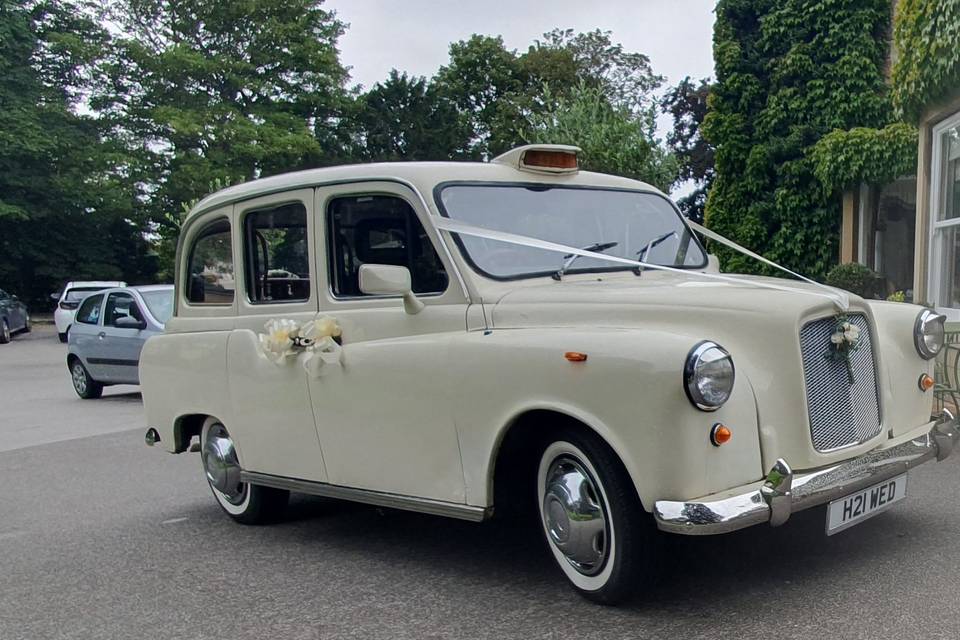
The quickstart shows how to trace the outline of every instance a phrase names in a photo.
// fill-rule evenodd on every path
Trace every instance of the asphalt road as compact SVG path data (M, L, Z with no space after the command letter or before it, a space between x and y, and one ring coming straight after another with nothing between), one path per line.
M911 471L907 500L887 513L829 539L823 536L823 510L802 513L781 529L762 527L719 538L671 538L665 561L670 570L657 591L629 606L614 609L588 604L566 587L534 532L497 522L479 525L305 497L295 499L286 521L269 527L242 527L223 516L206 487L196 454L173 456L145 446L139 395L127 388L112 388L102 401L81 401L73 395L64 363L64 348L48 327L0 347L0 636L3 640L55 638L181 638L326 640L336 638L666 638L959 638L957 593L960 588L960 458Z

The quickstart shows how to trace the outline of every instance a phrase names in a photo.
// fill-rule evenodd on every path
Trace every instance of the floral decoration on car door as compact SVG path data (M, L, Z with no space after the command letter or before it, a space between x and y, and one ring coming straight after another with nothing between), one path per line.
M271 319L264 325L265 333L258 334L260 347L265 356L277 365L282 365L292 358L297 358L307 373L314 377L320 377L323 373L326 365L339 365L342 361L342 350L340 342L342 331L336 320L328 316L322 316L302 324L290 319Z

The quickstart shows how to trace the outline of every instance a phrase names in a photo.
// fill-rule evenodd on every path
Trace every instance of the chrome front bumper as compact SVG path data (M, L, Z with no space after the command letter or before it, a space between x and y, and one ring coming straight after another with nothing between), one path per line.
M826 503L901 474L907 470L934 459L943 460L949 456L960 439L960 420L946 412L926 435L886 449L875 450L835 465L814 470L794 473L786 461L780 458L768 474L765 481L756 488L740 492L725 492L690 502L660 501L655 503L653 512L658 528L666 532L689 535L709 535L725 533L762 523L778 526L786 522L793 513Z

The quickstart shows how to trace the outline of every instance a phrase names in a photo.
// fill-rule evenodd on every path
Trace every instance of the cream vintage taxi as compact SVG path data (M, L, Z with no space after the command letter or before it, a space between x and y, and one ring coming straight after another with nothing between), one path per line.
M948 413L932 417L933 360L943 345L943 318L925 307L865 300L811 282L721 274L696 233L737 246L686 220L664 194L641 182L579 170L576 147L544 145L518 148L487 163L406 163L335 167L274 176L228 188L201 200L184 222L178 250L174 316L144 348L139 370L148 422L147 440L175 453L197 450L214 497L225 512L243 524L276 519L293 491L477 521L527 505L538 511L546 545L569 582L586 597L606 604L619 601L652 580L662 534L719 534L762 523L782 525L797 511L824 504L825 533L833 534L885 510L908 496L908 469L947 457L958 439L957 421Z

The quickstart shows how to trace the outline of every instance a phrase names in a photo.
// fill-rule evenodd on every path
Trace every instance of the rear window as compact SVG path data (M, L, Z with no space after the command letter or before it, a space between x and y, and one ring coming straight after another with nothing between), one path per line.
M67 291L63 301L70 302L78 302L84 299L94 292L101 291L110 287L80 287L76 288L72 288Z

